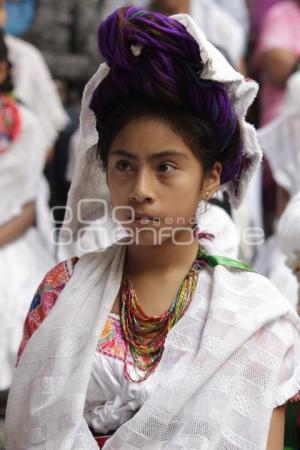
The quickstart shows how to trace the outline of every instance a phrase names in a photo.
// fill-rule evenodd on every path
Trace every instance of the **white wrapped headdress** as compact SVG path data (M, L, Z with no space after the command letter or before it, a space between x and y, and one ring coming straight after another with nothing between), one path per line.
M243 160L239 178L229 182L224 185L229 194L232 206L237 207L241 204L250 181L262 158L262 153L256 136L256 132L253 126L246 122L245 118L247 111L257 94L258 86L254 80L247 80L230 65L219 51L209 42L190 16L183 14L171 17L185 26L187 30L199 45L201 57L204 64L204 69L200 78L219 82L224 84L230 97L240 124L243 144ZM84 92L80 120L80 142L79 155L68 199L65 226L68 232L72 231L72 238L76 241L78 231L87 223L101 218L104 214L102 200L109 201L109 194L106 181L106 177L103 171L99 170L99 163L97 159L97 153L98 133L96 129L96 119L90 105L95 90L111 71L107 64L103 63L88 83ZM142 47L132 46L131 50L134 55L139 56ZM83 203L82 199L89 199Z

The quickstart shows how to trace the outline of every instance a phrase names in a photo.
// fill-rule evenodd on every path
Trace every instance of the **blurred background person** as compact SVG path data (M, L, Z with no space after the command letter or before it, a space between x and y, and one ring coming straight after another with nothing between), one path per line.
M50 203L52 207L58 207L54 214L58 222L62 220L69 187L69 183L66 179L66 169L68 161L68 148L70 137L78 126L78 118L81 94L86 82L94 72L100 61L97 47L92 42L91 36L95 35L101 18L102 0L53 0L49 1L41 0L6 0L7 16L6 31L20 37L34 45L41 51L50 70L52 76L55 80L67 113L69 117L69 125L61 132L55 145L53 158L47 169L47 175L51 190L51 199Z
M250 16L251 27L251 31L252 39L255 41L260 34L265 16L270 8L277 3L281 2L283 0L247 0L248 7Z
M300 312L300 191L292 197L287 206L279 221L277 233L279 246L286 259L286 264L290 270L294 277L295 285L295 291L297 292L296 303L296 308L299 316ZM292 407L292 412L294 412L294 419L288 423L288 429L291 443L293 439L297 441L297 450L300 446L300 406L298 402ZM288 444L288 439L285 440Z
M249 35L250 29L250 21L249 12L246 0L213 0L213 2L233 17L240 26L243 32L243 53L246 54L248 46Z
M297 299L296 305L298 313L299 315L300 311L300 238L300 191L294 195L287 205L286 209L280 219L278 226L278 240L280 247L287 259L287 263L295 277L297 284Z
M22 333L24 319L29 306L28 301L28 296L34 294L34 286L36 282L42 275L55 261L50 240L50 220L49 211L46 204L39 201L39 193L42 188L43 170L45 163L48 146L48 142L35 116L25 107L14 99L11 71L11 64L8 58L8 52L2 31L0 37L0 199L0 315L1 319L0 332L0 391L6 391L10 386L13 374L17 351Z
M56 140L60 131L64 129L68 122L68 117L65 112L55 84L52 78L47 65L40 51L30 43L9 34L5 33L4 38L8 48L9 58L12 64L12 77L14 85L14 91L16 98L31 110L39 121L42 129L49 143L49 147L52 147ZM7 18L5 0L0 0L0 29L5 28Z
M283 109L277 118L273 120L267 125L259 130L259 136L260 142L267 158L276 184L286 192L291 199L300 191L300 180L299 176L300 168L300 70L289 78L286 90ZM286 264L286 252L282 250L281 239L276 225L274 229L274 233L269 237L265 246L261 248L260 254L258 260L257 270L269 278L278 288L285 297L296 307L298 298L297 280L291 270ZM279 216L279 223L282 221ZM280 227L282 233L282 224Z
M233 66L244 73L245 71L245 64L244 60L245 52L245 46L244 31L237 21L233 17L220 7L210 0L153 0L150 4L150 9L156 11L160 11L168 15L174 14L185 13L190 14L212 44L218 48Z
M300 0L290 0L288 1L281 1L270 7L267 11L262 22L261 29L258 39L254 59L254 65L259 77L261 85L260 100L260 125L263 126L267 124L278 116L282 110L284 102L284 95L287 81L291 74L297 70L299 64L300 50ZM275 184L268 162L264 163L263 186L263 195L265 211L265 226L267 235L273 234L274 222L281 214L288 200L288 193L282 188Z
M40 49L44 57L54 79L65 84L67 100L71 101L73 95L80 94L85 83L98 66L99 56L92 54L93 48L89 46L91 33L95 32L99 23L98 9L102 2L91 0L82 1L78 0L6 0L7 17L6 32L27 40Z
M283 106L285 88L289 76L298 69L300 61L300 0L290 0L288 1L282 1L269 9L264 19L262 29L260 34L255 58L257 67L259 71L262 84L261 93L261 124L264 125L278 116Z

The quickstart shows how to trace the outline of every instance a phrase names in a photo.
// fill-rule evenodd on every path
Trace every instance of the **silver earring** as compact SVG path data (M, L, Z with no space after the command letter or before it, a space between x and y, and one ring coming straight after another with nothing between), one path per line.
M199 222L199 218L204 214L207 212L209 196L209 192L207 192L205 198L202 198L199 203L196 213L196 217L197 223Z
M204 206L204 213L206 213L208 208L208 203L210 198L210 194L207 190L204 200L203 198Z

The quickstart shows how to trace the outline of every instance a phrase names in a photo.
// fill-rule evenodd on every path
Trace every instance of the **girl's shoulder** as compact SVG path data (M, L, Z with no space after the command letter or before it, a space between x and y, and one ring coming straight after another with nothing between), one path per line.
M289 299L285 298L273 283L264 276L256 272L246 265L238 261L223 257L214 267L211 280L213 296L222 300L222 304L226 303L229 308L231 307L242 315L246 313L251 314L260 313L263 311L272 318L279 317L283 314L288 313L296 318L297 315Z
M243 377L248 378L253 383L259 384L269 377L274 377L277 381L277 386L274 393L273 408L295 401L300 401L300 380L299 376L300 370L300 321L296 311L291 304L267 278L257 273L223 265L217 265L211 273L211 316L214 320L213 326L218 329L216 325L225 326L224 330L229 330L227 335L221 335L224 342L230 343L229 337L237 346L236 354L245 356L242 365Z
M72 276L74 270L79 258L74 257L59 263L48 272L40 284L33 298L24 324L23 337L18 354L18 361L28 341L32 335L38 328L53 308L60 294Z

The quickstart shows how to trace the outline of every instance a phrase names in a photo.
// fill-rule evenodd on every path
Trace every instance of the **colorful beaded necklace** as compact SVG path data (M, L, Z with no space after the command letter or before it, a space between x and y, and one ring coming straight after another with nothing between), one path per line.
M201 263L202 253L200 249L195 260L183 281L169 309L160 316L148 317L142 310L138 298L127 274L124 274L121 287L120 296L120 319L123 335L125 342L125 364L124 371L126 379L137 382L141 382L148 378L150 374L154 372L162 356L166 337L169 331L183 315L189 306L196 288L200 269L204 265ZM129 372L128 361L128 355L130 351L138 379L132 378Z

